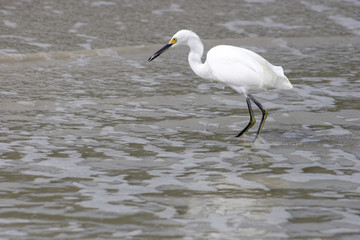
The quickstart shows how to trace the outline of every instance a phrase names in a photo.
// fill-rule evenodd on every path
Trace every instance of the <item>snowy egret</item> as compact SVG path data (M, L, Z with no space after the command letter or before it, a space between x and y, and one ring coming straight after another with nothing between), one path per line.
M262 116L260 124L255 137L254 142L261 133L263 126L268 114L268 110L263 107L249 92L254 90L283 89L291 89L292 85L285 75L281 66L274 66L262 57L254 52L243 48L226 45L221 45L214 47L208 51L206 60L203 64L201 60L204 49L202 42L197 34L189 30L181 30L176 33L166 45L151 56L147 61L152 61L168 49L179 45L188 45L190 49L188 60L190 66L197 76L202 78L221 82L231 87L236 91L245 95L250 117L249 124L235 137L240 137L249 129L253 126L256 122L251 105L251 101L255 103L262 112Z

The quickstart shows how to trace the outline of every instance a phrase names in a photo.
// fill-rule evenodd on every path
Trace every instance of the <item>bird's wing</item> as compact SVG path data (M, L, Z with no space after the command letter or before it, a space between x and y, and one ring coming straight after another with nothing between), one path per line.
M241 48L231 46L221 45L211 49L207 55L206 64L208 64L211 72L215 79L224 83L232 87L237 88L241 87L246 89L258 89L261 85L262 78L263 72L263 67L257 56L261 57L260 56L248 50Z

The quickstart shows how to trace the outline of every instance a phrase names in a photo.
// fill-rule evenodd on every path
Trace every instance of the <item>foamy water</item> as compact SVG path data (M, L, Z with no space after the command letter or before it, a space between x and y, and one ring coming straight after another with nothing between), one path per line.
M84 1L64 4L51 1L37 2L7 1L0 6L0 21L3 25L0 37L0 98L1 123L0 160L1 168L0 239L306 239L355 239L359 238L360 170L359 131L360 123L358 66L360 49L356 23L359 19L357 15L358 1L304 1L249 1L239 3L211 2L207 4L180 2L173 3L151 2ZM186 48L171 49L149 64L146 59L163 45L177 29L191 26L204 40L206 48L224 43L246 47L259 53L276 65L282 65L295 89L288 91L272 91L254 94L270 112L259 142L251 145L256 130L252 130L241 138L233 138L248 123L248 114L244 97L217 83L200 79L192 73L186 59ZM199 19L208 24L199 24Z

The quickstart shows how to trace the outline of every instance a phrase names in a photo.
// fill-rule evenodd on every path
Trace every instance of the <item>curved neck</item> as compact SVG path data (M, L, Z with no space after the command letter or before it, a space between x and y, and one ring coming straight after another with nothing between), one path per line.
M208 78L208 70L206 66L201 62L202 54L203 56L204 47L199 37L195 37L197 38L192 38L188 40L187 45L189 46L190 50L188 57L188 61L190 66L197 76L204 78Z

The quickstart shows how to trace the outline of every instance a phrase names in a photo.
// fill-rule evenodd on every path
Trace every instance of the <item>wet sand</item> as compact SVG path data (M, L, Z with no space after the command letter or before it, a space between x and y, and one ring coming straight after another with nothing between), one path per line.
M0 191L0 235L5 239L235 239L355 239L359 237L360 171L360 141L359 72L360 40L356 26L342 23L357 21L354 9L359 6L356 1L346 1L340 6L334 1L311 3L304 1L283 19L275 17L280 8L290 9L286 1L243 1L244 11L228 4L214 6L218 15L206 18L219 23L199 28L207 50L216 44L232 44L252 49L277 65L282 65L295 89L288 91L271 91L254 94L270 112L259 142L252 144L257 125L242 138L233 137L248 123L248 114L244 97L219 83L198 79L187 64L187 48L171 49L149 64L146 59L166 42L176 24L172 23L163 29L153 27L145 30L145 37L139 38L142 29L131 31L138 23L128 15L135 26L126 25L128 36L121 35L118 46L105 23L103 28L93 28L95 23L80 15L61 26L66 41L55 41L40 34L34 40L14 14L25 9L26 3L19 4L16 8L2 7L2 21L18 38L13 46L4 32L0 36L3 53L0 57L0 121ZM180 26L194 23L187 5L182 2L160 7L160 0L151 8L145 3L135 6L145 12L140 20L186 16ZM85 10L95 16L102 7L104 16L116 16L111 12L122 8L118 2L89 1ZM41 8L35 0L34 11L42 16L49 11L56 15L68 16L68 6L46 1ZM73 34L86 34L80 29L90 25L97 38L87 42L66 38ZM83 3L73 3L76 14ZM30 46L37 42L53 45ZM298 23L297 16L307 21ZM255 115L259 121L260 112L256 110ZM314 25L306 24L310 17ZM250 9L258 20L250 16Z

